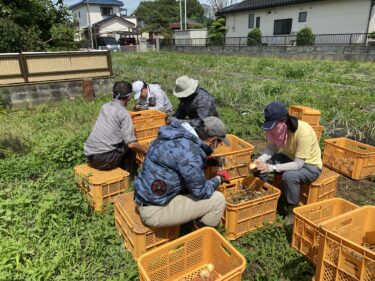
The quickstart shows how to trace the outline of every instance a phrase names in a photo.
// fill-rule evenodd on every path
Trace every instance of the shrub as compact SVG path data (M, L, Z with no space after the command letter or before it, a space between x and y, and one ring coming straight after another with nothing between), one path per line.
M375 39L375 31L374 31L370 33L368 35L369 40L370 39Z
M253 30L248 33L247 37L248 37L247 41L247 45L250 46L257 45L261 44L261 40L262 34L260 30L261 29L255 28Z
M214 21L208 31L208 35L210 39L210 41L209 45L223 45L225 40L226 27L225 26L225 19L223 18L218 18L215 22Z
M305 27L301 29L297 34L296 42L298 46L314 45L314 35L310 27Z

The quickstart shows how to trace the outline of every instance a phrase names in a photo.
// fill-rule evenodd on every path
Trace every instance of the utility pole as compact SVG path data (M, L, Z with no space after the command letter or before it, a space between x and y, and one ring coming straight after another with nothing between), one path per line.
M180 0L180 30L182 30L183 29L182 24L182 0Z
M185 14L185 30L187 30L187 7L186 0L185 1L185 12L184 10Z
M89 33L91 45L92 50L94 48L93 41L92 31L91 22L90 15L89 6L89 2L90 1L86 0L87 12L88 19L89 29Z

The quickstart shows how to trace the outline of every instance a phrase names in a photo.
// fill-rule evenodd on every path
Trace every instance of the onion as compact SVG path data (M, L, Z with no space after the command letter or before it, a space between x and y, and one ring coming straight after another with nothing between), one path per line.
M213 273L215 268L213 264L211 263L210 262L207 266L207 269L211 275Z
M211 274L210 274L209 270L204 269L200 271L200 276L202 279L206 279L210 278Z

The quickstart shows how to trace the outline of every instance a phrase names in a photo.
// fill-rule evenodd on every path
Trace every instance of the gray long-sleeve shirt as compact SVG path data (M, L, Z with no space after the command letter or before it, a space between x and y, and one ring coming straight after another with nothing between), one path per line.
M89 136L84 145L84 152L86 156L91 155L105 153L116 149L116 145L124 142L125 146L132 142L137 141L137 138L135 137L134 130L130 114L126 109L123 103L119 100L114 100L103 105L95 124Z
M148 87L148 94L147 99L138 98L138 104L141 105L146 106L150 109L158 110L164 112L171 112L173 111L173 107L164 91L161 89L160 85L156 84L149 84Z

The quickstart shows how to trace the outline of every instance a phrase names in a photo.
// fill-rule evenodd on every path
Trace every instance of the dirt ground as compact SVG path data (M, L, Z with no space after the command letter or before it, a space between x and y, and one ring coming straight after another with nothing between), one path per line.
M343 198L352 202L359 205L375 205L375 175L369 177L365 179L359 180L354 180L345 176L345 175L340 174L337 186L337 192L336 197ZM246 140L254 146L253 158L256 158L262 152L266 145L265 141L261 140Z

